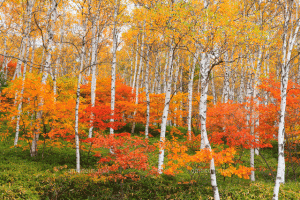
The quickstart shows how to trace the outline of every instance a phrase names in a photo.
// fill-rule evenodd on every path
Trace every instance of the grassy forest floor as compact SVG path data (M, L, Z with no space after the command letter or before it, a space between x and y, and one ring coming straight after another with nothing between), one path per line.
M84 173L77 174L71 173L75 166L75 150L71 148L64 148L60 149L50 148L45 148L43 155L41 150L36 158L31 158L29 151L21 148L13 148L13 133L0 141L0 199L213 199L209 173L196 173L192 174L187 171L180 175L174 177L165 175L158 177L146 177L142 175L140 181L126 180L123 183L119 181L105 181L93 178ZM255 160L256 166L260 166L256 170L256 183L249 180L241 179L236 176L228 177L224 177L217 173L217 181L221 199L271 199L273 194L274 180L271 173L276 174L277 156L277 149L275 143L274 148L270 148L261 150L261 156L256 156ZM288 172L286 179L286 183L280 187L280 199L300 199L300 174L299 169L296 173ZM97 158L90 155L86 152L81 152L81 167L85 172L96 168ZM249 156L249 152L247 151L242 156L241 160L248 164ZM153 155L150 159L151 164L157 165L157 155ZM160 138L156 136L150 140L154 142ZM7 132L3 126L1 132ZM196 182L184 183L193 180ZM268 167L264 159L268 162ZM270 167L273 172L269 170Z

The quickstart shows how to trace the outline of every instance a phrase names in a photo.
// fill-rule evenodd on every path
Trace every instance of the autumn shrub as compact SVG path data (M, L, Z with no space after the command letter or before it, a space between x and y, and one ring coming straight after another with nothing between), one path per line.
M135 177L135 172L140 171L157 171L152 169L148 162L148 155L156 149L153 145L149 144L149 140L137 136L133 136L129 133L122 133L111 135L106 135L102 133L95 133L95 137L82 140L82 142L91 144L91 150L94 154L94 156L99 158L98 165L98 169L94 176L101 176L105 173L109 178L116 179L122 179L132 175L133 180ZM109 150L110 153L104 153L103 149Z
M124 84L121 79L117 79L116 85L115 108L113 117L111 115L110 100L111 102L111 85L110 78L97 79L96 99L95 106L91 107L90 103L91 101L90 97L91 87L90 82L87 84L82 86L82 95L86 101L82 103L86 105L86 107L80 115L80 121L90 127L91 114L93 113L93 126L98 130L105 130L109 128L113 128L114 130L118 130L126 125L126 123L132 122L131 117L135 107L134 100L134 94L131 93L131 87ZM109 120L113 118L115 122L111 123Z

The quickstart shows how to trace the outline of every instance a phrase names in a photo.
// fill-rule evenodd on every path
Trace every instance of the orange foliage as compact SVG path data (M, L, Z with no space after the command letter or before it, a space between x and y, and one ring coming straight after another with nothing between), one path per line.
M200 164L204 166L201 168L208 168L210 162L212 158L214 158L216 167L220 167L224 164L228 164L231 166L226 169L220 169L220 173L224 176L230 176L234 174L242 178L249 179L250 171L251 173L252 168L241 166L238 168L232 166L235 162L234 157L237 153L234 147L224 149L218 152L216 148L211 151L208 149L203 149L198 151L194 154L188 154L188 147L182 142L177 141L177 138L173 136L173 139L165 142L166 150L168 152L167 157L168 161L165 165L166 169L163 173L170 175L174 175L183 172L182 168L189 170L191 170Z

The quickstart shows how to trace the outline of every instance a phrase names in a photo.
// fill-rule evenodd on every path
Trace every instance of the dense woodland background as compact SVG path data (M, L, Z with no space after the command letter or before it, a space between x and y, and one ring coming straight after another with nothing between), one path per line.
M0 5L0 93L0 125L2 172L0 176L0 197L7 199L94 199L118 198L125 199L183 199L300 199L300 114L300 61L299 57L300 39L299 35L300 21L299 1L281 0L252 0L248 1L234 0L213 1L207 0L45 0L1 0Z

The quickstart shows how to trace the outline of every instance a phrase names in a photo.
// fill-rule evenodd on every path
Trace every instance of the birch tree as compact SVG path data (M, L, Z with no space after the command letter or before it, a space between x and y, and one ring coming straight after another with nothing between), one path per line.
M193 92L193 84L195 68L198 60L198 53L196 49L196 52L194 56L193 55L193 60L192 67L190 69L190 73L188 87L188 115L187 119L188 129L188 139L191 140L192 124L192 110Z
M149 92L150 94L149 87L149 47L150 49L149 45L147 45L146 58L146 65L145 78L145 82L146 98L146 102L147 106L146 111L146 119L145 134L145 138L148 138L149 132L150 115L150 96Z
M287 90L289 75L289 71L291 66L290 62L292 58L292 51L294 48L298 34L300 25L300 20L297 15L293 15L294 8L298 13L299 5L299 1L294 2L292 1L284 1L283 6L284 4L284 9L282 12L284 22L283 20L282 51L281 76L281 94L280 115L278 133L278 162L277 173L273 195L273 200L277 200L278 198L280 184L285 184L285 165L284 148L285 138L284 140L285 130L285 120L286 104Z
M161 127L160 138L159 154L158 163L158 173L161 174L162 174L163 167L164 161L164 155L165 151L164 147L166 130L168 116L170 103L171 99L171 90L173 70L174 49L174 44L171 43L169 47L169 56L168 63L169 63L167 76L167 80L165 97L164 110L163 110Z
M53 30L57 19L57 9L59 1L57 0L51 0L51 3L49 11L47 15L47 17L46 21L48 21L47 28L47 36L48 40L46 45L47 47L46 57L46 61L44 66L44 70L42 78L42 84L45 85L49 74L50 72L51 63L51 59L54 48L53 42L54 34ZM33 137L33 140L31 146L31 155L32 157L37 156L37 143L39 139L39 127L37 127L37 129ZM42 115L43 99L41 99L38 106L40 110L37 114L37 120L41 122L39 123L41 124Z
M119 6L120 2L119 0L115 0L114 3L113 25L113 31L112 29L113 39L112 58L111 77L111 113L112 119L111 117L110 121L112 125L114 122L114 118L115 100L115 86L116 76L117 58L116 54L117 52L118 39L117 24L117 18L119 10ZM114 134L114 130L111 126L110 130L110 134L112 135Z
M201 94L200 99L199 112L201 124L201 142L200 149L208 148L211 152L211 148L210 143L208 139L206 125L207 102L208 84L210 69L210 65L209 56L208 54L204 52L205 53L201 53L201 66L200 70L201 74ZM214 161L213 157L210 162L210 171L212 190L213 188L214 199L219 200L220 198L218 189L217 184L216 173Z
M57 90L57 83L56 79L57 79L58 68L60 64L61 60L63 44L64 39L65 27L66 10L65 6L63 3L62 20L62 25L60 31L60 42L58 52L58 57L56 61L56 64L54 68L53 83L53 89L54 97L56 100Z
M29 0L27 5L26 12L26 16L25 29L22 46L21 51L21 56L17 63L16 72L16 77L18 77L21 72L21 65L23 61L21 60L25 60L24 64L23 75L22 82L23 80L20 96L20 101L18 105L18 112L16 124L16 130L14 144L15 147L18 143L19 134L20 126L20 120L22 109L22 104L24 91L24 87L26 75L26 66L29 53L30 36L29 35L31 31L31 25L32 11L34 6L35 0ZM15 95L18 96L18 94ZM27 56L24 55L26 54Z
M140 82L139 84L140 80L140 77L141 71L143 67L143 59L144 53L143 55L144 49L144 44L145 36L144 29L145 25L144 23L143 28L142 39L140 53L140 61L138 71L136 75L135 93L135 102L136 106L138 103L138 99L140 84L139 86ZM134 120L132 127L131 133L133 134L135 129L135 122ZM135 110L133 115L134 119L136 115L136 110Z
M91 51L91 72L92 76L91 85L91 107L93 108L95 105L96 93L95 95L96 87L96 80L97 82L96 75L96 66L97 68L96 61L98 45L98 39L97 35L99 30L99 26L97 23L99 20L99 14L95 13L90 13L92 22L92 32ZM88 137L91 138L93 133L93 120L94 116L92 111L91 113L91 118L90 122L91 126L89 129L89 133ZM100 10L100 6L102 1L100 0L97 6L98 9L96 10ZM89 10L91 10L91 1L89 1Z

